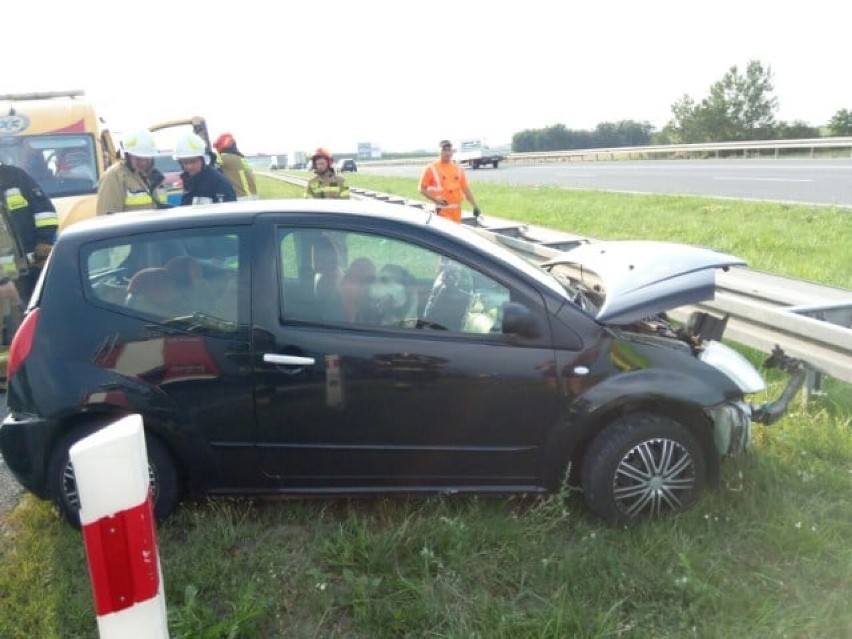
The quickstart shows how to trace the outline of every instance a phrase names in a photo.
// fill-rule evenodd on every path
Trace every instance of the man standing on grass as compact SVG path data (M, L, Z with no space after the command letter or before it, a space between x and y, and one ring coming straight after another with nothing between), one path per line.
M445 139L440 142L440 159L426 166L421 176L420 183L420 193L436 205L436 214L456 222L461 222L461 203L463 195L473 207L473 214L476 219L480 216L480 210L468 185L465 172L452 158L454 151L451 141Z

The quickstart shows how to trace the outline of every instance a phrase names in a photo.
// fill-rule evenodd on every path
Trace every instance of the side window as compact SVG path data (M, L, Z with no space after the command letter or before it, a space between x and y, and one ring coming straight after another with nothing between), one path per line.
M179 327L182 320L197 330L236 331L239 318L241 290L248 288L241 285L240 235L236 232L218 231L197 231L189 235L185 231L180 233L164 233L135 236L93 246L86 254L83 263L89 288L86 294L94 301L116 307L121 312L159 321L172 321Z
M504 304L510 300L509 289L471 267L418 245L379 235L312 229L283 229L279 230L281 318L286 321L321 322L486 334L500 332Z

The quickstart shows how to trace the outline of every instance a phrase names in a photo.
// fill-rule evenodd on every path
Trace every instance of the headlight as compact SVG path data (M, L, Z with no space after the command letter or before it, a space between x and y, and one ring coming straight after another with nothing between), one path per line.
M766 388L765 382L759 373L750 362L737 352L720 342L708 341L699 355L699 359L725 374L746 394L761 392Z
M742 402L732 402L707 409L707 413L714 422L714 441L719 454L723 456L730 455L739 455L747 450L751 441L751 430L750 409Z

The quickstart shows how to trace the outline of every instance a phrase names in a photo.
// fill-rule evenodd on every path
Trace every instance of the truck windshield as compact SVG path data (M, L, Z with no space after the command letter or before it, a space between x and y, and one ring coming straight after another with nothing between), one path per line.
M50 198L57 197L92 194L96 192L98 180L94 141L91 134L53 134L0 138L0 158L5 163L12 164L24 169L35 179Z

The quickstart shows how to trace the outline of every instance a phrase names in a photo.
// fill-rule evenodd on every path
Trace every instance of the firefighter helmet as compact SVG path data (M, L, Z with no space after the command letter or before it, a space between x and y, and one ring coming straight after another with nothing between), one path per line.
M213 145L217 152L222 152L222 150L230 147L236 145L235 140L231 133L223 133L216 139Z
M177 160L194 158L199 157L203 159L206 157L207 153L206 145L203 139L198 135L194 133L190 133L179 139L177 143L172 157Z
M124 153L138 157L147 158L152 158L159 155L153 135L148 130L141 130L133 133L124 139L123 146Z
M329 165L333 163L333 157L331 153L326 149L321 147L317 148L311 158L312 163L315 164L316 158L323 157L328 161Z

